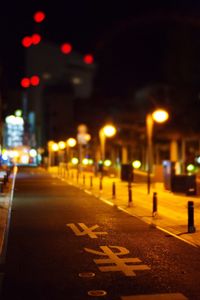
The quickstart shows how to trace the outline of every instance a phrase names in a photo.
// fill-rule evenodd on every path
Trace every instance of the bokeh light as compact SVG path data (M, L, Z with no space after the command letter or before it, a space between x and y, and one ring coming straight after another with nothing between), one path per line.
M37 11L34 15L33 17L35 22L37 23L41 23L45 18L46 17L45 13L41 11Z

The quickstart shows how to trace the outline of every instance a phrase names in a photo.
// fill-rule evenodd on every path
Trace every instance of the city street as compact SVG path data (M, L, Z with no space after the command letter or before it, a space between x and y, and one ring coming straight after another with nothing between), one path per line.
M147 224L136 218L125 213L114 206L110 206L96 198L48 173L40 168L20 168L17 177L14 198L12 206L11 220L5 262L0 267L2 282L0 299L18 299L54 299L58 300L62 299L81 300L102 298L107 300L168 299L192 299L196 300L200 299L200 270L199 249L181 241L168 234L157 229L152 225Z

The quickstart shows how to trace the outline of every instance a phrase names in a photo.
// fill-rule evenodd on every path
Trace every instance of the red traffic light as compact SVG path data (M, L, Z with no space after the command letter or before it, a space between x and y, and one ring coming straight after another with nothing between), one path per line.
M94 61L94 59L92 55L90 54L88 54L84 56L83 61L87 64L92 64Z
M21 86L24 88L28 88L30 86L30 82L29 78L24 77L21 81Z
M39 44L41 40L41 36L38 34L36 33L32 35L32 43L35 45Z
M22 45L27 48L31 46L32 44L32 38L28 36L27 36L23 38L22 41Z
M44 12L40 11L39 11L35 13L33 17L36 23L40 23L44 20L46 16Z
M63 43L65 44L62 44L60 48L62 53L65 54L69 54L72 50L72 45L68 43Z
M30 83L32 86L36 86L39 85L40 81L40 80L39 76L35 75L33 75L30 79Z

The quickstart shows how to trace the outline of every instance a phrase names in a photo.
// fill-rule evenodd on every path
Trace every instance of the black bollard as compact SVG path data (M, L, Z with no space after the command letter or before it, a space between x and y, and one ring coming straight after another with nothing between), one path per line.
M99 190L102 191L103 190L102 177L101 175L99 185Z
M3 193L3 183L4 182L0 181L0 193Z
M128 183L128 189L131 189L132 188L132 184L130 180Z
M112 187L112 199L115 199L116 197L116 187L115 182L113 182Z
M157 212L157 192L154 192L153 195L153 206L152 215L155 216L156 216Z
M196 230L194 226L194 202L192 201L188 201L188 233L194 233Z
M132 207L133 204L132 199L132 189L130 188L128 188L128 207Z
M93 176L90 176L90 187L92 190L93 184Z
M4 175L3 180L4 185L6 185L6 184L8 181L7 175Z
M9 180L10 172L8 171L6 171L7 182L9 182Z

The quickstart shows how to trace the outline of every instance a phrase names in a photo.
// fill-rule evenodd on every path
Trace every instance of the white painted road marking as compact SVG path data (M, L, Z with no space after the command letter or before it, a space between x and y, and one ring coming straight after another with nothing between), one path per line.
M189 300L183 294L179 293L172 293L168 294L161 294L147 295L143 295L127 296L121 297L122 300Z
M135 272L133 271L140 270L150 270L149 266L142 264L138 264L142 262L139 258L135 257L136 258L120 258L119 255L124 255L129 254L129 250L123 247L117 246L108 246L110 247L104 246L99 246L102 250L102 252L87 248L84 248L85 251L94 254L101 256L106 256L109 258L101 259L94 259L94 261L97 265L106 264L111 264L113 265L99 267L99 270L103 272L107 272L111 271L111 272L115 271L119 271L123 272L126 276L136 276ZM117 249L120 251L118 253L114 253L111 249L112 248Z
M87 235L91 238L98 238L97 234L98 235L105 235L109 233L105 232L93 232L98 228L100 227L97 225L93 225L95 226L88 227L83 223L78 223L78 224L81 228L84 231L80 231L78 227L75 224L72 223L65 225L69 227L72 229L76 236L82 236Z

